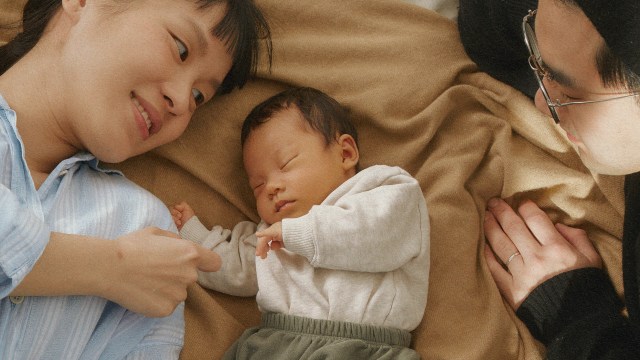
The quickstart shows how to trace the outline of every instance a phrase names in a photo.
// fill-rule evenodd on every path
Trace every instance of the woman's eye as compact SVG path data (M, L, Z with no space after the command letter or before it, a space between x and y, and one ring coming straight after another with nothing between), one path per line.
M196 105L197 106L201 105L204 102L205 98L202 92L197 89L192 89L192 96L194 97Z
M188 55L188 50L185 44L180 40L176 38L174 38L178 51L179 56L182 61L184 61L187 59Z

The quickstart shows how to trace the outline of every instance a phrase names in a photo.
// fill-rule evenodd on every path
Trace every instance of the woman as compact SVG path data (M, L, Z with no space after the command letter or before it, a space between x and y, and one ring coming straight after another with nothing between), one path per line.
M214 271L221 265L218 255L175 237L170 213L159 200L114 172L101 169L97 161L119 162L174 140L184 131L196 107L217 94L243 85L255 70L259 38L270 33L263 16L251 1L99 0L29 0L24 8L23 33L0 49L0 158L3 168L0 178L0 204L5 210L0 225L0 359L177 358L182 345L183 321L181 302L186 298L186 287L195 281L197 270Z

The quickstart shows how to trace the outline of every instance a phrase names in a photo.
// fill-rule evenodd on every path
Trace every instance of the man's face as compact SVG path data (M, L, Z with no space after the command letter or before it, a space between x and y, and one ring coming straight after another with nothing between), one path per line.
M627 89L618 87L608 87L603 84L597 69L596 56L604 41L592 23L578 7L563 4L555 0L540 0L535 23L535 31L545 71L552 75L544 78L544 83L552 100L562 102L597 100L615 97L611 94L629 93ZM560 121L560 125L576 148L586 166L596 173L618 175L640 171L640 110L637 97L629 97L600 103L573 105L556 108ZM537 107L545 113L550 113L540 90L536 93L535 102Z

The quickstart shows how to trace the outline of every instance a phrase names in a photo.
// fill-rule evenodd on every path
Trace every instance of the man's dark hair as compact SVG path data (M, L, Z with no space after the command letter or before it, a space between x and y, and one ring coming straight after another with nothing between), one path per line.
M598 1L586 0L557 0L564 4L576 7L582 10L605 40L596 54L595 62L602 81L605 86L622 86L631 91L640 91L640 51L637 40L640 36L640 4L637 0L617 1L602 0Z

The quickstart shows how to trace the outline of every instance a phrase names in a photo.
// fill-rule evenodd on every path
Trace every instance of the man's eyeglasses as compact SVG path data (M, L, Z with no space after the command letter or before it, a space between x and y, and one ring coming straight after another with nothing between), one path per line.
M559 123L559 119L556 108L572 105L587 104L603 102L640 95L638 92L635 92L622 95L616 94L610 94L619 96L598 100L565 102L561 103L558 99L552 100L543 82L543 79L546 75L546 71L542 65L543 63L532 24L537 10L530 11L523 19L522 28L525 42L529 51L530 55L528 60L529 64L535 75L542 94L547 104L551 114L556 124Z

